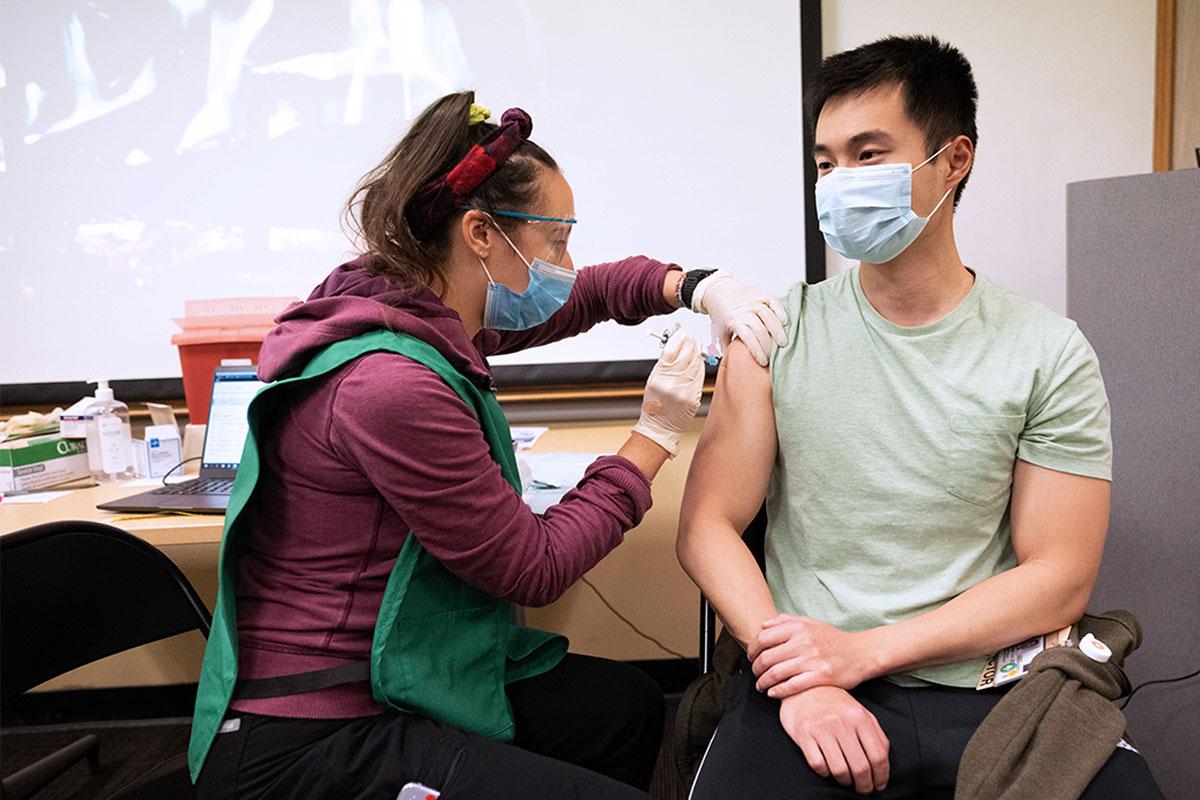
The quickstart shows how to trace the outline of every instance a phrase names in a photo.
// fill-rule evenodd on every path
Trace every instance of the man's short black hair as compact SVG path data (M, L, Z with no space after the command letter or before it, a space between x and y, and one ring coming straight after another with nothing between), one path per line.
M933 36L892 36L827 57L806 91L805 102L809 123L814 128L825 103L832 98L859 94L886 84L897 84L901 87L906 114L925 134L927 156L956 136L965 135L977 146L976 110L977 106L977 89L970 64L959 50ZM970 172L956 188L954 200L956 207Z

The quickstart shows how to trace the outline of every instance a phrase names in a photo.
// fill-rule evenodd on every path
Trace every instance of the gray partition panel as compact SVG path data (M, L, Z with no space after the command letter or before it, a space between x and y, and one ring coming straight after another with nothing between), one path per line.
M1067 308L1097 352L1111 402L1115 453L1112 524L1091 609L1128 608L1138 615L1146 632L1144 646L1132 656L1127 669L1134 683L1200 670L1200 169L1074 183L1068 186ZM1200 797L1200 678L1183 683L1149 687L1136 695L1126 710L1132 736L1149 761L1168 798Z

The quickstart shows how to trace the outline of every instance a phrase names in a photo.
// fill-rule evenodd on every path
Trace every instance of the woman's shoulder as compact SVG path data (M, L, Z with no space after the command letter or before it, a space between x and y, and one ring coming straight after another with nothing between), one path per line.
M444 407L456 409L469 413L465 405L451 387L432 369L417 361L403 355L391 352L374 352L359 357L339 371L334 389L334 412L346 412L357 416L382 415L393 424L405 421L419 421L421 417Z

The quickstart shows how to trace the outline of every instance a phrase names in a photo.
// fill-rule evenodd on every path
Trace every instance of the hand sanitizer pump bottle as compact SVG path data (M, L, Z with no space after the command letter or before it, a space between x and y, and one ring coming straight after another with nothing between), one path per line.
M132 446L132 440L128 409L125 404L115 399L113 391L106 380L89 381L98 385L95 395L95 400L87 409L86 435L90 469L94 479L102 483L113 482L136 477Z

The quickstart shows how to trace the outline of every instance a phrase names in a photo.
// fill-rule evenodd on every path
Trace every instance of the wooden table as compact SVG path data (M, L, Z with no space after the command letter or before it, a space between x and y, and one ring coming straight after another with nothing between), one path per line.
M191 515L169 514L128 514L98 510L95 505L152 489L142 481L130 481L73 490L69 495L41 504L14 504L0 503L0 535L45 523L64 520L85 520L105 523L129 532L156 546L219 543L225 518L223 514Z
M157 547L175 545L220 543L225 516L218 514L193 515L173 514L138 514L103 511L96 508L98 504L152 489L143 479L74 490L68 495L43 504L0 504L0 535L44 523L63 520L90 520L112 525L134 534ZM628 433L628 423L599 423L579 426L569 430L551 429L532 447L533 452L563 451L614 452Z
M655 504L639 528L628 535L624 544L595 567L589 576L609 600L674 649L691 655L696 651L696 615L698 592L677 563L674 548L678 508L688 464L702 425L698 419L682 443L680 457L664 466L654 485ZM0 504L0 535L47 522L71 519L99 521L126 530L161 548L179 566L211 609L214 605L217 587L217 552L224 521L223 515L132 515L97 510L95 505L152 488L139 481L74 490L70 495L42 504ZM633 633L602 604L589 587L578 585L548 607L528 610L528 625L569 635L577 652L623 660L664 658L661 650ZM46 689L63 689L180 684L196 681L204 641L197 635L185 643L171 639L90 665L47 685ZM532 449L536 452L614 452L627 437L632 421L555 424Z

